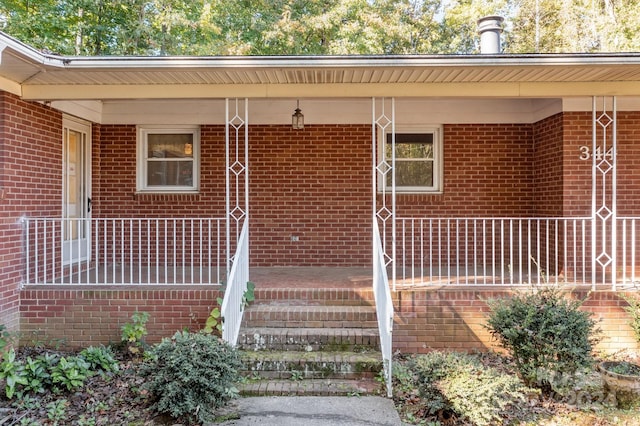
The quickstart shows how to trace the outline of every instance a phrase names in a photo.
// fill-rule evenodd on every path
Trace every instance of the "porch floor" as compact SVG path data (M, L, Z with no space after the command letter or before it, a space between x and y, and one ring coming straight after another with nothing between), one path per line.
M250 270L250 280L255 283L258 288L320 288L371 287L372 283L372 272L371 268L365 267L252 267Z
M52 279L47 279L40 282L29 282L25 284L53 284L142 285L211 284L223 279L223 267L215 266L208 268L177 268L166 271L161 268L106 266L101 266L90 270ZM512 273L505 271L475 271L471 268L453 267L436 270L425 270L412 276L401 268L398 269L395 285L397 290L421 287L470 286L486 285L491 286L527 286L533 284L546 284L591 285L590 277L583 276L576 279L567 279L563 276L551 275L541 276L536 273L528 274L524 271ZM312 267L279 266L275 267L250 267L249 279L261 288L363 288L372 286L373 275L371 267L350 267L320 266ZM620 289L640 289L640 276L616 280ZM392 276L389 270L388 277L391 282Z

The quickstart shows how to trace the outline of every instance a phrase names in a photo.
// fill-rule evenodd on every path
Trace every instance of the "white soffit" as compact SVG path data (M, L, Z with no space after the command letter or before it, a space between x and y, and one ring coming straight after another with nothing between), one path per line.
M396 98L396 119L398 123L420 125L446 123L531 123L561 111L562 104L560 99L440 99ZM224 124L225 105L223 100L184 100L158 100L104 101L102 105L102 117L99 123L108 124ZM370 124L372 120L371 99L319 98L300 98L300 105L306 124ZM298 98L286 99L249 99L249 124L290 124Z
M404 97L549 98L600 95L640 96L640 54L459 55L373 56L183 57L66 57L44 54L0 32L0 82L4 88L11 82L18 84L23 99L48 101L67 100L145 99L204 99L232 97L273 98L307 97L317 98L389 96Z

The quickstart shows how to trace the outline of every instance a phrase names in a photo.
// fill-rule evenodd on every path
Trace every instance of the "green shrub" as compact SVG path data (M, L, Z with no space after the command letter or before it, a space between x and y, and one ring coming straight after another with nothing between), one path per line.
M520 293L508 298L487 301L490 309L486 326L501 346L510 353L523 380L530 386L536 385L548 392L553 390L553 383L548 379L558 373L568 376L583 368L590 368L593 362L592 349L595 343L596 323L591 317L590 313L579 310L583 302L567 299L558 288L548 287L524 293Z
M636 297L628 296L623 296L624 300L629 304L624 310L631 316L630 325L633 330L637 340L640 341L640 298Z
M71 391L83 386L87 378L91 375L90 364L81 357L73 356L61 357L56 365L51 368L51 377L53 384L62 386L69 391Z
M241 366L237 352L217 337L210 334L181 331L175 334L171 339L165 338L148 352L150 356L141 369L141 374L149 379L144 388L149 390L154 400L153 408L156 412L170 414L173 418L190 423L200 423L213 420L215 409L222 406L231 398L237 395L237 390L232 385L240 378L238 370Z
M80 351L80 356L89 363L91 370L102 370L106 372L117 372L119 368L119 364L110 348L103 346L93 347L95 346L91 346Z
M16 359L16 355L12 346L11 348L3 353L0 363L0 383L4 381L5 387L5 394L8 399L12 399L17 389L17 385L26 385L26 378L24 372L24 365L20 360Z
M525 412L523 408L527 395L533 391L528 388L515 376L502 373L493 368L485 366L475 356L458 353L445 353L436 351L425 355L419 355L408 361L408 368L416 375L420 395L425 403L429 415L453 413L462 419L476 425L503 424L507 417L525 418Z
M135 312L131 318L131 322L125 324L121 326L121 340L126 346L130 354L135 355L140 355L144 350L144 336L148 335L146 324L149 319L149 312Z

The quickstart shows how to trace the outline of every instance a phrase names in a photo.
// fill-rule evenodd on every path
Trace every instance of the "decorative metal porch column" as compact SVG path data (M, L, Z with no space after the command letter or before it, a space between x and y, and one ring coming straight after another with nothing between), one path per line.
M226 274L228 279L234 261L235 251L244 222L249 220L249 192L248 159L249 148L248 137L248 99L241 100L237 98L233 100L226 98L225 103L225 133L226 155L226 239L227 269Z
M380 233L382 248L386 268L391 267L393 288L395 292L396 280L396 225L395 221L396 213L395 139L395 138L395 99L372 98L372 147L373 169L372 184L373 224L379 228L372 231ZM387 158L386 147L386 136L391 134L391 158ZM388 183L390 178L390 193Z
M617 243L616 234L617 220L616 197L616 168L617 136L616 97L593 97L592 105L592 196L592 286L595 287L599 274L603 283L606 283L607 271L611 272L612 290L616 290L616 251Z

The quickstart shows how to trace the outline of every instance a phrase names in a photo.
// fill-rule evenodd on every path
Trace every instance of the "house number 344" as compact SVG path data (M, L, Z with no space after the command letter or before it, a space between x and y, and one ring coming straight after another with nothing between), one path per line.
M582 160L588 160L592 158L592 151L591 147L583 145L579 147L580 152L579 159ZM599 145L595 150L595 157L597 161L602 160L603 152L602 148ZM612 148L609 148L604 155L605 155L607 159L611 160L613 159L612 152Z

